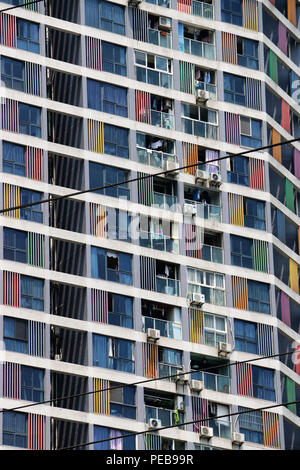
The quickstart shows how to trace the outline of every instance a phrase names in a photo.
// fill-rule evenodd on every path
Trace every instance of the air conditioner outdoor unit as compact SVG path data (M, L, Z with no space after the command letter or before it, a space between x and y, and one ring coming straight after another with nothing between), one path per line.
M184 408L184 400L182 396L178 396L176 397L175 408L177 410L182 410L183 412Z
M173 172L168 174L171 175L177 175L179 172L178 167L179 169L179 164L178 166L177 162L171 162L167 161L166 164L166 169L167 171L171 171Z
M202 305L205 303L205 296L204 294L194 293L192 295L192 304L196 304L201 306Z
M129 6L133 6L135 7L139 6L142 2L144 0L128 0L128 2Z
M159 339L160 337L160 331L156 329L148 328L147 331L147 339L151 341L155 341Z
M192 379L189 383L191 392L192 391L199 392L203 390L204 388L204 382L202 381Z
M211 185L220 186L222 182L221 174L219 173L210 173L209 178L209 182Z
M183 369L182 371L179 371L177 376L176 379L176 383L180 385L184 385L187 381L188 383L188 378L185 377Z
M218 345L218 355L221 356L225 356L229 355L232 351L232 349L231 344L223 342L219 342Z
M62 353L58 353L60 354L55 354L54 356L54 360L59 361L63 360L62 359Z
M233 432L232 435L232 442L239 445L243 444L245 440L245 438L244 434L236 432Z
M159 17L159 28L167 30L171 30L172 26L171 18L165 17Z
M206 90L197 89L196 92L196 102L205 102L209 100L209 92Z
M199 181L204 182L209 180L210 176L209 172L202 170L196 170L196 174L195 176L196 182Z
M201 426L200 429L200 437L204 437L209 438L213 437L213 428L205 426Z
M159 429L161 426L161 420L154 418L150 418L148 422L148 425L149 429Z
M196 215L197 211L196 205L187 203L184 205L183 211L185 215L189 215L193 216Z

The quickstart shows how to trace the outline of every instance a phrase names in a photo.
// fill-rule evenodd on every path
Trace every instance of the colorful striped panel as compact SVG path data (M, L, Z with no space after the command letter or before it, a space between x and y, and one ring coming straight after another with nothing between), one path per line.
M300 179L300 151L296 149L294 149L293 157L294 165L294 175L298 178Z
M204 344L204 324L203 313L202 311L197 309L192 308L188 310L189 318L189 340L194 343L200 344Z
M91 299L92 317L92 321L107 324L108 322L108 293L104 291L101 290L91 289Z
M88 119L88 150L92 151L92 152L104 154L104 137L103 124L104 123L93 120Z
M44 268L44 235L28 232L27 237L27 263L33 266Z
M35 356L44 357L45 355L45 324L40 322L28 321L28 344L29 346L28 350L28 354Z
M147 206L151 206L153 203L153 178L149 178L139 179L145 176L147 176L147 174L143 173L138 173L138 201L139 203Z
M109 392L108 387L109 389L109 381L107 380L97 378L93 378L93 392L97 392L93 394L93 412L97 414L109 415L110 413Z
M133 27L133 39L140 40L138 41L148 42L148 12L143 10L141 10L138 8L131 8L132 13Z
M150 93L145 92L137 90L135 92L136 118L136 120L144 123L151 124L151 97Z
M263 411L262 410L263 428L263 436L264 446L275 448L280 448L279 441L279 432L278 419L278 415L274 413Z
M278 46L281 51L286 55L287 55L287 31L285 26L279 21L278 22Z
M297 26L296 23L296 0L287 0L288 19L295 27Z
M273 333L273 327L263 324L258 324L257 326L258 340L258 354L261 356L268 356L274 354Z
M236 276L232 276L232 287L233 303L233 307L239 309L244 310L248 310L248 302L247 283L247 279L238 277Z
M292 402L296 401L296 391L295 382L288 377L287 376L285 377L286 383L285 382L286 390L286 401L288 402ZM297 415L297 407L295 402L294 404L288 405L287 406L288 409L296 415Z
M185 236L186 252L186 256L201 259L201 242L202 244L201 235L201 227L199 227L193 224L185 224Z
M269 272L268 250L268 242L260 240L253 239L253 266L254 270L267 273Z
M229 217L229 223L234 225L243 226L244 226L244 211L243 196L235 194L229 193L228 195Z
M298 266L296 262L290 258L289 261L290 280L290 288L296 292L298 295L299 293L299 289L298 270Z
M242 364L236 364L237 387L237 391L238 395L246 396L249 397L253 397L253 391L252 370L252 366L249 364L246 363Z
M16 29L17 31L16 24L16 17L1 12L0 17L0 41L1 45L9 47L16 48Z
M19 125L18 106L18 102L14 100L6 98L2 98L2 102L1 106L2 110L2 130L4 130L17 133L19 132Z
M300 254L300 228L298 225L298 231L297 229L298 233L298 254Z
M180 11L188 14L192 14L192 0L178 0L177 5L178 11Z
M180 72L180 89L182 92L189 93L194 95L195 91L195 65L191 63L181 61L179 62Z
M26 93L37 96L40 96L41 92L41 86L40 88L41 78L41 67L40 65L28 62L25 62L25 78L26 76L25 83L26 86L25 91Z
M234 35L230 33L222 32L222 55L223 61L229 63L233 64L237 64L237 37Z
M277 57L271 49L269 49L269 75L272 80L277 84L278 84L278 68Z
M256 31L258 31L257 9L257 4L256 0L243 0L242 4L243 16L243 27L249 29Z
M140 273L141 289L144 289L152 291L156 291L156 260L152 258L141 256L140 259Z
M43 150L32 147L27 146L26 149L26 174L27 178L39 181L43 181Z
M19 308L20 306L21 291L20 274L11 272L3 271L3 301L4 305L15 307Z
M290 210L295 213L295 209L294 192L294 188L292 183L286 178L285 179L285 206Z
M281 146L279 145L275 146L277 147L273 147L272 152L273 152L273 156L280 164L281 162ZM281 143L281 137L280 135L276 130L272 129L272 145L273 145Z
M159 375L158 370L158 347L156 344L150 343L142 343L143 361L143 376L149 378L158 378Z
M291 133L290 126L290 108L288 103L287 103L283 100L281 100L281 124L284 129L289 133Z
M240 146L240 116L232 113L225 112L225 140L226 142L231 144Z
M300 374L300 343L294 342L293 345L294 345L295 357L295 371L299 376Z
M284 323L290 327L291 325L290 306L289 298L288 295L281 291L280 295L281 311L281 319Z
M7 209L11 207L16 207L20 205L20 189L19 187L4 183L3 186L3 209ZM3 215L7 217L11 217L16 219L20 219L20 209L4 212Z
M106 206L100 205L101 204L90 203L90 231L91 235L103 238L107 238L107 223L106 210Z
M90 37L86 36L85 38L86 46L86 67L96 70L101 70L101 43L100 39Z
M251 108L257 110L262 110L262 102L261 85L261 81L246 77L246 107Z
M197 163L198 161L198 149L196 144L186 143L187 142L182 142L183 156L183 166L193 165ZM195 175L197 168L197 166L192 166L194 167L186 168L184 169L184 173L189 173L187 174Z
M21 399L21 365L14 363L7 363L7 362L3 364L3 396L7 398L16 399Z
M192 396L192 411L193 421L200 421L198 422L193 424L193 432L200 432L200 427L203 426L209 426L209 422L208 420L209 416L208 407L208 401L209 400L200 398L201 397ZM203 420L201 421L198 420Z
M264 162L255 158L249 158L249 184L251 188L258 190L264 191Z
M28 439L27 448L31 450L45 450L45 417L40 415L30 414L29 412L28 417L27 428L28 434Z

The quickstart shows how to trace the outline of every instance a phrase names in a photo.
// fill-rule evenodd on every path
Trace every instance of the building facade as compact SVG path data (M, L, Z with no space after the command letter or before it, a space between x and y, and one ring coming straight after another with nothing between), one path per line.
M300 136L300 9L299 0L212 0L206 4L196 0L157 0L138 2L95 0L48 0L0 13L1 101L1 209L26 206L0 214L0 278L1 400L0 429L1 449L58 449L113 438L81 449L178 450L300 449L300 404L295 404L231 416L225 415L300 400L300 363L296 355L284 354L298 348L300 325L299 271L300 259L300 143L283 144ZM57 401L12 411L13 407L53 399ZM21 0L0 1L0 8L22 4ZM86 190L92 191L55 201L55 197ZM123 438L124 434L143 431L147 434ZM260 151L265 145L284 144ZM167 170L169 174L146 177ZM194 374L175 375L192 369ZM240 156L218 159L243 152ZM175 424L177 428L158 429Z

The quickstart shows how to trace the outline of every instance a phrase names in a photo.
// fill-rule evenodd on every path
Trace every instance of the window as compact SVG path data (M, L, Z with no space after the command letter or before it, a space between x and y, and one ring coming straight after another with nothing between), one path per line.
M1 79L6 87L14 89L20 91L25 92L25 69L24 62L6 57L2 56L1 59Z
M26 148L20 145L13 144L8 142L3 142L3 172L13 174L20 176L26 176Z
M241 132L241 146L255 148L262 147L261 126L261 121L256 120L251 118L240 116Z
M253 241L250 239L232 235L230 236L231 242L231 261L232 265L239 266L250 269L253 269L252 252Z
M120 6L119 5L101 0L85 0L85 11L86 25L102 29L113 33L125 35L125 28L124 7Z
M228 182L235 184L243 185L245 186L249 186L249 161L247 157L236 156L236 157L230 159L230 170L228 173Z
M158 352L159 358L159 377L161 378L176 374L177 371L182 369L182 353L181 351L165 348L160 347ZM175 381L175 377L171 377L164 380L168 380Z
M129 152L128 137L129 133L128 129L126 129L107 124L104 124L104 153L111 155L116 156L123 158L129 158Z
M114 325L120 326L128 328L133 328L133 299L125 296L116 294L108 293L108 323Z
M4 259L25 263L27 262L27 254L26 245L27 247L26 240L27 236L26 232L5 228L3 230L3 238L4 236L3 247Z
M22 275L21 280L21 307L35 310L44 311L44 280Z
M115 390L110 390L110 415L117 417L123 417L129 419L136 419L135 393L135 387L131 386L122 386L124 387L113 389ZM110 382L110 387L114 388L121 384Z
M172 88L172 63L171 59L151 54L138 51L135 51L135 63L136 79L139 81L159 86L166 88Z
M118 45L102 41L102 70L108 72L124 76L126 76L126 48Z
M30 135L36 137L41 137L41 115L40 117L41 112L40 108L39 108L22 103L18 103L19 111L19 133Z
M205 107L186 104L182 103L182 131L186 133L191 134L202 137L214 139L216 140L218 137L218 115L216 111Z
M262 416L260 411L252 411L249 414L245 413L239 415L239 431L245 435L245 441L248 441L260 444L263 444L263 425ZM238 407L239 412L250 410L248 408Z
M246 104L245 78L226 73L224 73L224 101L227 102L233 103L238 105L245 106Z
M242 351L254 354L257 354L257 333L256 324L254 323L244 321L235 319L234 321L235 341L235 350Z
M205 302L214 304L219 305L225 305L225 276L222 274L198 270L192 268L188 268L188 296L191 297L193 293L201 293L205 295Z
M31 52L39 54L40 50L39 45L39 25L28 21L17 18L17 48Z
M132 255L125 253L121 253L108 251L101 248L91 247L92 267L92 277L101 279L105 279L113 282L124 283L122 284L132 285Z
M101 441L107 439L113 438L114 437L119 439L114 439L109 441L101 442L94 444L94 450L135 450L135 435L124 438L121 436L125 434L130 434L130 431L122 431L115 429L108 428L99 426L94 426L94 441Z
M3 411L3 445L18 447L23 448L27 448L27 414L10 411Z
M41 204L35 204L35 205L21 209L21 219L29 220L34 222L43 223L43 217L42 208ZM21 188L21 205L25 205L39 201L42 199L42 193L29 190Z
M93 334L93 366L102 367L125 372L134 373L135 369L134 356L134 342L117 338L112 338L100 335Z
M242 6L242 1L240 0L222 0L221 7L221 17L223 22L230 23L235 25L242 26L243 25Z
M256 200L248 198L244 198L244 226L247 227L254 228L260 230L266 230L265 217L265 202Z
M248 310L262 313L266 314L270 314L270 308L269 289L269 285L261 282L247 280L248 300Z
M21 371L21 399L28 401L39 402L44 401L44 371L41 369L31 368L33 367L22 366Z
M20 353L26 354L28 351L28 323L26 320L22 320L8 317L4 317L4 340L5 348L9 351L14 351Z
M107 237L110 239L116 239L124 241L130 242L131 237L130 230L130 223L131 219L130 215L126 212L115 208L107 207L106 211L107 223Z
M226 318L224 317L207 313L204 313L204 344L215 347L217 346L219 342L227 342L226 322Z
M177 158L175 154L175 142L171 140L142 133L137 132L136 134L137 154L139 163L149 164L160 168L166 168L166 161L177 161Z
M128 171L117 168L90 162L89 165L90 187L95 188L104 186L116 183L120 183L128 179ZM120 198L123 199L130 199L130 190L127 183L102 190L93 191L99 194L103 194L107 196Z
M275 395L274 378L274 371L266 368L256 366L252 366L253 388L253 397L271 401L276 401Z
M127 89L107 83L99 82L94 80L88 79L87 82L88 104L88 108L93 109L107 113L124 117L127 117Z
M238 37L237 40L237 61L238 65L253 69L258 71L258 42L249 39Z

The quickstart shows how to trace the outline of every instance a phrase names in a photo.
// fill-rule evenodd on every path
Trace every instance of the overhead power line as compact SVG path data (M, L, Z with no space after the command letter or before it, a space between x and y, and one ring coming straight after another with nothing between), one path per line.
M203 418L198 420L194 420L182 423L178 423L178 424L161 427L158 429L159 431L167 429L175 428L180 426L206 422L228 417L251 413L254 412L267 410L282 406L286 406L300 403L300 400L295 400L297 401L288 402L252 409L227 414L208 418ZM111 441L117 439L121 439L134 436L153 433L156 430L145 430L147 431L142 431L109 438L95 441L88 442L67 447L56 449L54 450L69 450L84 446Z
M135 182L160 176L174 173L174 170L165 170L154 174L146 175L131 179L120 182L114 183L107 185L88 189L75 192L65 195L61 196L56 196L46 199L37 201L0 210L0 214L16 210L23 209L37 205L46 203L53 202L64 199L77 196L91 192L93 192L111 188ZM226 159L235 157L248 155L250 153L256 152L292 143L300 140L300 137L283 142L273 144L250 150L241 152L236 154L228 154L224 156L214 159L208 161L210 162L199 162L192 164L187 165L177 168L176 171L184 170L190 168L197 167Z
M199 372L205 372L220 368L221 367L231 367L231 366L255 362L260 360L274 358L274 357L285 356L295 353L295 351L289 351L285 353L275 354L267 356L263 356L243 361L238 361L226 364L222 366L219 365L215 366L211 366L201 370L202 371L193 369L189 371L184 371L174 374L166 376L155 378L146 379L141 381L134 382L129 384L120 384L112 387L108 387L82 393L58 397L40 402L36 402L16 407L3 410L4 409L0 410L0 414L6 411L14 411L35 406L49 403L53 403L69 399L77 398L88 395L92 395L98 393L123 388L130 386L135 386L144 384L160 380L166 380L164 379L174 378Z

